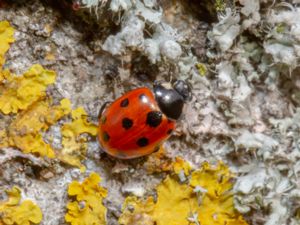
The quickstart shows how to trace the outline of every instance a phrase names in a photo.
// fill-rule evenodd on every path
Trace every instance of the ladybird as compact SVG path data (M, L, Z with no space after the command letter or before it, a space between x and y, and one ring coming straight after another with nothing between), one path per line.
M121 159L128 159L140 157L151 153L159 149L160 145L170 136L176 125L176 122L181 115L185 101L190 98L190 87L185 81L179 80L174 83L173 87L167 87L158 82L154 82L153 91L145 87L135 89L128 92L108 105L103 106L99 113L99 129L98 138L101 148L108 154Z

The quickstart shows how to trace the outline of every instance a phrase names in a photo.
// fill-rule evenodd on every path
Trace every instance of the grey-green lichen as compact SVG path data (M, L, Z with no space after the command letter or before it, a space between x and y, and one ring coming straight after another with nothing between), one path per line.
M239 174L235 187L236 195L236 207L241 213L260 212L270 212L261 217L251 218L255 221L263 221L263 224L299 224L299 217L294 216L299 209L299 166L300 150L298 146L299 134L299 104L296 100L298 95L297 77L293 73L297 71L299 60L299 24L300 9L291 2L277 3L270 1L264 1L268 6L263 5L262 1L240 0L241 7L233 11L227 7L225 14L220 14L218 23L214 24L208 36L213 47L209 50L208 55L211 59L218 58L219 63L215 65L217 76L217 83L218 87L216 91L217 104L222 106L223 112L228 124L234 127L228 129L228 135L231 139L233 147L230 151L230 144L221 155L235 150L243 163L238 167L233 164ZM211 142L209 149L213 146L221 147L215 142ZM259 88L262 84L264 89Z

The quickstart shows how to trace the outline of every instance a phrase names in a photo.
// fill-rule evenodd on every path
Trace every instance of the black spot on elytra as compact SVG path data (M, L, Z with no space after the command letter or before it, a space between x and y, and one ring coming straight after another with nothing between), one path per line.
M129 101L127 97L126 99L123 99L120 104L121 107L127 107L129 105Z
M109 134L108 133L104 131L103 134L103 140L106 142L108 142L110 138Z
M151 127L156 127L160 125L162 121L162 113L159 111L152 111L148 113L147 116L146 124L147 124Z
M147 138L143 137L139 139L138 138L137 144L139 147L143 147L147 146L149 142Z
M131 128L133 124L133 120L132 120L128 118L124 118L122 121L122 127L127 130Z
M167 132L167 134L171 134L173 131L173 129L169 129Z

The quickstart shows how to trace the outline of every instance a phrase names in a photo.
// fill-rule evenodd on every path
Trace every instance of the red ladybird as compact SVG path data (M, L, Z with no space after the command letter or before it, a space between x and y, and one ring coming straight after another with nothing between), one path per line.
M135 158L149 154L159 149L160 144L167 139L175 128L176 121L180 116L185 102L190 96L190 88L184 81L179 80L174 83L173 88L169 89L158 83L154 84L153 92L148 88L143 87L128 92L116 100L107 107L103 106L99 113L99 130L98 139L103 150L114 157L125 159Z

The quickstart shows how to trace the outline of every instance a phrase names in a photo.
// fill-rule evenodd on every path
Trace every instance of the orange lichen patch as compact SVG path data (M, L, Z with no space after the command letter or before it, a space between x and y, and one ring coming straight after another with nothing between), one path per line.
M42 98L46 96L45 92L48 85L55 82L56 74L54 71L46 70L40 65L33 65L30 69L21 76L16 76L7 72L5 80L0 87L0 111L5 114L16 113L20 110L24 110L28 108L32 104Z
M21 192L19 188L15 187L14 186L11 190L7 190L8 199L4 202L0 202L0 225L25 225L38 224L41 222L42 218L42 213L40 208L30 200L26 200L22 202L21 201Z
M10 26L9 22L7 21L0 21L0 59L0 71L5 62L4 54L5 56L5 54L8 50L10 46L10 44L14 42L16 40L13 38L14 32L14 28ZM0 83L3 78L3 76L1 76L1 71L0 73Z
M42 132L46 131L49 127L57 122L61 118L66 115L71 111L70 106L70 101L64 98L59 105L51 106L50 99L45 99L44 101L40 101L35 103L31 105L28 110L25 110L18 114L15 120L12 121L7 130L6 136L6 141L0 141L0 147L15 147L19 149L25 153L33 153L51 158L55 157L54 151L50 145L44 142L42 135ZM1 131L0 133L0 139L1 137Z
M239 213L234 209L233 194L232 192L233 184L232 180L234 176L226 165L221 162L216 166L214 167L205 162L200 169L193 172L191 176L190 183L191 186L195 187L195 190L199 189L198 193L201 203L197 211L198 215L198 219L201 225L221 225L225 224L230 225L247 225L247 223Z
M188 176L192 168L191 167L189 163L182 158L180 157L176 157L174 162L173 163L173 168L175 173L178 174L182 172L187 176Z
M188 184L183 184L171 177L167 177L157 188L157 201L155 202L151 196L144 200L131 196L126 198L122 210L123 212L118 222L122 225L158 224L156 225L195 225L199 224L204 225L247 225L242 216L234 209L233 200L233 195L231 191L233 186L232 180L233 176L228 167L221 162L215 167L211 167L208 163L204 163L200 169L193 172ZM186 171L189 175L190 171L189 164L178 158L175 164L177 172Z
M84 109L81 107L72 111L72 122L62 125L62 135L63 137L62 142L63 148L61 152L58 157L63 161L71 165L75 166L80 167L83 172L85 168L81 163L81 160L85 159L86 152L87 148L87 137L80 135L85 133L94 136L96 136L98 129L96 125L91 123L87 121L87 114Z
M164 148L161 146L159 150L156 152L155 152L148 156L147 160L144 165L146 169L149 174L165 172L171 171L172 169L172 159L166 155Z
M101 179L99 175L95 173L91 173L89 177L87 178L81 183L77 181L73 181L69 186L68 191L69 196L75 199L74 201L68 203L67 208L67 212L65 216L65 220L72 225L102 225L106 224L106 209L102 203L103 198L107 197L107 190L100 186L99 183Z
M142 224L145 220L149 224L166 225L164 224L173 225L187 225L191 224L188 220L188 218L192 212L195 212L198 206L196 196L191 187L185 184L181 184L177 181L171 177L167 177L157 188L157 202L154 202L153 198L150 197L143 201L138 199L134 197L127 197L123 206L123 213L119 219L119 223L123 225L136 224ZM136 223L132 223L133 220Z

